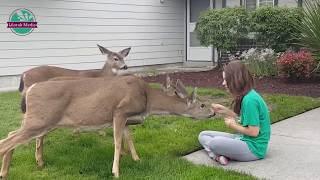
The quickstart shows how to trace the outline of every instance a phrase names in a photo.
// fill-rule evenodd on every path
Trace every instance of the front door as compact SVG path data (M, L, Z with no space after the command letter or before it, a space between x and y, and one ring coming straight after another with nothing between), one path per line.
M204 47L200 45L200 41L197 38L196 32L194 31L198 18L202 11L204 11L213 7L212 2L212 0L187 0L187 61L205 61L203 62L213 61L213 48L211 47Z

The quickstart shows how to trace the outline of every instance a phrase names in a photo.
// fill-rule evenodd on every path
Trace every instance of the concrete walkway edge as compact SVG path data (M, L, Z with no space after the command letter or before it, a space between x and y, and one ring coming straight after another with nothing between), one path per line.
M262 179L282 180L286 179L291 180L299 180L304 179L313 180L320 179L320 108L317 108L296 116L295 116L274 124L272 124L272 133L268 153L265 159L251 162L238 162L232 161L226 166L221 166L209 158L204 150L198 151L185 156L184 158L196 164L207 165L205 166L221 167L225 169L238 171L247 173Z

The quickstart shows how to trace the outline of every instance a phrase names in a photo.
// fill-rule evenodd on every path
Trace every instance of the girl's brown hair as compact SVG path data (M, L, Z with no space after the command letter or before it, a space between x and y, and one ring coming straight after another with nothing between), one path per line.
M244 64L239 61L233 61L224 67L225 79L229 90L233 96L234 98L232 105L235 113L240 114L241 104L243 98L254 86L254 82L253 78L251 74Z

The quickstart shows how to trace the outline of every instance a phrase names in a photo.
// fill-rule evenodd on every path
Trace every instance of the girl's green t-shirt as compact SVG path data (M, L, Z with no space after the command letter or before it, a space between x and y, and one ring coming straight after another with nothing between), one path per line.
M241 140L245 141L253 154L260 158L264 158L266 154L270 137L271 128L270 127L270 117L268 108L265 102L261 96L253 89L244 96L241 105L241 110L240 114L241 120L241 125L245 127L248 126L259 126L259 133L257 137L253 137L242 134Z

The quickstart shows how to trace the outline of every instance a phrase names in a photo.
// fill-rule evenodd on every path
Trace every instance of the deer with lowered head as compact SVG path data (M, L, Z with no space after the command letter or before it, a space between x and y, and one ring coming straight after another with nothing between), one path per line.
M136 123L136 119L143 118L150 114L174 114L199 119L212 117L212 113L208 107L196 101L196 94L195 90L189 98L184 87L180 81L177 82L175 95L170 96L161 90L152 88L140 78L133 76L113 76L115 77L91 78L84 78L72 80L60 81L48 81L34 84L27 90L25 98L26 111L19 129L8 134L8 137L0 141L0 154L3 158L0 176L7 179L11 158L14 150L18 145L23 144L35 138L42 136L55 129L61 127L66 127L86 129L97 129L107 127L113 127L114 135L114 158L112 172L115 177L119 177L119 167L121 144L123 137L127 140L131 154L134 160L140 160L135 150L129 130L127 126L132 122ZM42 148L43 144L39 144L36 140L37 148L41 151L36 151L37 162L42 161Z
M124 59L130 52L131 48L124 49L119 52L113 52L97 44L102 54L107 55L107 59L102 69L84 70L74 70L68 69L52 66L46 66L46 65L33 68L25 72L21 75L19 88L20 94L24 94L27 89L34 83L46 81L52 78L63 77L61 80L66 79L69 77L93 77L112 76L117 75L118 70L126 70L127 66L124 61Z

